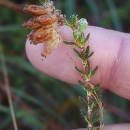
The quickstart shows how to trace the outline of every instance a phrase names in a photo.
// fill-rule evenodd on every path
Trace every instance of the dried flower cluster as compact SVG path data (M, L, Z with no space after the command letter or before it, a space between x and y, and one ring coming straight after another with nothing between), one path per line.
M22 25L25 26L23 27L32 29L32 31L29 35L28 37L32 44L37 45L37 44L45 42L44 48L45 46L45 48L42 54L40 54L44 57L45 57L49 54L60 44L62 40L59 34L59 27L64 24L64 18L60 11L56 9L55 9L54 5L52 1L48 0L41 6L33 5L27 5L23 10L28 13L32 14L34 17L29 20Z

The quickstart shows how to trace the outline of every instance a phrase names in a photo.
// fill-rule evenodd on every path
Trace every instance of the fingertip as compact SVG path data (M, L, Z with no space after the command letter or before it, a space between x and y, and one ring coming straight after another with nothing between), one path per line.
M44 50L44 43L36 45L30 44L30 42L28 39L26 42L26 53L29 60L34 67L40 71L50 76L63 81L74 84L77 82L80 77L76 71L75 70L75 63L73 62L79 62L77 61L79 60L75 59L75 55L72 52L72 48L68 45L64 45L66 44L61 43L61 45L59 45L57 49L52 52L52 53L48 55L46 59L42 60L41 52ZM67 78L70 77L72 78Z
M25 49L27 57L33 66L37 68L38 69L40 68L38 67L40 63L42 58L41 55L41 54L43 50L43 46L44 48L43 44L34 45L32 44L31 43L29 39L26 40Z
M61 26L59 31L61 36L63 40L70 41L74 40L73 39L73 32L71 28L65 25L63 26Z

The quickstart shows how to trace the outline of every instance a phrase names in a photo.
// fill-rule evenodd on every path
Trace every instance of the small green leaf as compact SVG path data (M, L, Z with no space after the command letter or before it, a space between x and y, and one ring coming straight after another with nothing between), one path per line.
M97 72L98 68L98 66L96 66L94 70L92 72L92 76Z
M79 39L80 34L79 30L74 30L73 33L73 35L76 40Z
M81 86L83 90L87 91L87 87L88 86L84 85L80 80L78 81L80 86Z
M77 25L78 21L78 19L77 15L72 15L72 22L74 26Z
M93 51L92 53L90 53L88 57L87 58L87 59L91 57L94 53Z
M95 102L93 102L90 104L90 108L92 108L92 110L95 106Z
M84 118L87 123L90 124L89 118L86 116Z
M97 91L101 89L101 86L100 85L96 85L95 87L94 85L94 91Z
M88 45L85 52L85 59L87 59L89 54L90 49L89 45Z
M82 55L79 51L74 48L73 49L76 54L77 54L80 59L83 59Z
M91 78L92 74L92 72L90 71L88 71L87 78Z
M90 37L90 32L85 39L85 44L87 42Z
M85 42L84 33L81 33L80 37L80 41L83 45L85 43L84 40Z
M73 26L71 22L69 20L65 20L66 25L70 27L72 27Z
M76 43L64 41L65 44L70 45L74 45Z
M85 58L86 60L90 58L94 53L95 52L91 52L90 54L90 46L88 45L85 52Z
M91 70L90 63L91 62L87 61L87 64L88 72L92 71Z
M77 66L75 68L79 73L84 74L83 70L82 72Z

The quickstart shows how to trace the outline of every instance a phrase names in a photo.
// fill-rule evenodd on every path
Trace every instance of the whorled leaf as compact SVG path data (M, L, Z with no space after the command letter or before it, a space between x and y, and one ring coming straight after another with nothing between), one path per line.
M74 45L76 43L65 41L64 42L65 44L70 45Z
M73 26L76 26L78 22L78 16L76 15L72 15L71 18L72 18L72 22Z
M84 33L81 33L80 38L79 36L80 40L80 42L83 46L85 44L85 40Z
M85 58L86 60L89 54L90 48L90 46L88 45L85 52Z
M93 52L90 53L90 46L88 45L85 52L85 59L87 60L95 53Z
M93 52L91 52L87 58L88 59L95 53Z
M78 55L79 58L83 60L83 56L82 55L79 51L74 48L73 47L74 52Z
M99 85L95 85L93 89L95 91L99 91L101 88L102 87L98 84Z
M73 26L71 22L69 20L65 20L66 25L70 27L72 27Z
M92 70L91 76L92 76L97 72L98 68L98 67L97 65L93 71Z
M79 73L84 74L86 74L76 66L75 67L75 68Z
M85 44L87 42L90 37L90 32L85 39Z

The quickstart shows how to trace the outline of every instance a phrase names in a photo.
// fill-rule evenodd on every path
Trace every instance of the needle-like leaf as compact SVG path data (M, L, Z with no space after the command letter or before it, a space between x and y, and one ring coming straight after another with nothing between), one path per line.
M73 49L76 54L77 54L80 59L83 59L83 57L81 53L77 50L74 48Z
M90 36L90 32L85 39L85 44L87 42Z
M86 74L76 66L75 68L79 73L84 74Z
M64 41L65 44L70 45L74 45L74 43L72 42Z
M97 72L98 68L98 66L96 66L94 70L92 72L92 76Z

